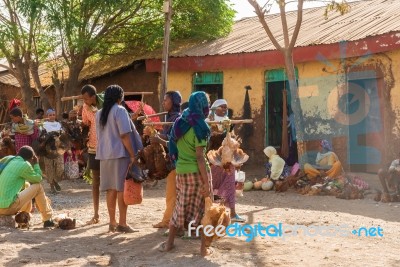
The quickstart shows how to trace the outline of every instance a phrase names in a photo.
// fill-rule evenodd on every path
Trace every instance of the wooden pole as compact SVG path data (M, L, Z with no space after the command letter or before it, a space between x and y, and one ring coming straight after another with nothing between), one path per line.
M140 116L136 119L139 120L143 120L147 118L150 118L164 115L168 113L169 112L162 112L160 113L152 114L144 116Z
M154 93L152 92L124 92L124 96L135 95L141 95L143 100L144 95L150 95ZM75 96L63 97L61 99L62 102L71 100L82 99L82 95L77 95L79 96Z
M164 0L163 12L165 13L164 39L162 56L161 75L161 80L160 97L159 95L160 103L160 111L163 110L162 103L166 92L168 87L167 81L168 79L168 59L169 51L170 31L170 27L172 15L172 0Z
M146 122L142 124L146 126L161 125L171 125L175 122ZM245 119L241 120L230 120L229 122L232 124L242 124L253 123L253 120L251 119ZM208 124L218 125L218 124L222 125L227 122L223 121L207 121Z

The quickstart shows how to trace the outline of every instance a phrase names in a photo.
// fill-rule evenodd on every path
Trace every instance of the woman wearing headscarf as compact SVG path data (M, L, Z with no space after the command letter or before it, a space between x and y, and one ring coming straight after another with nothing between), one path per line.
M235 222L245 222L245 219L241 217L236 213L235 206L236 197L235 174L235 167L231 164L229 171L225 171L223 167L211 165L211 169L213 180L213 184L214 194L215 194L224 199L226 206L230 208L231 213L231 220ZM228 102L224 99L218 99L211 105L211 113L206 121L223 121L229 119L228 114ZM209 149L212 150L217 150L222 144L222 142L226 135L226 131L222 125L213 125L211 128L212 133L211 134Z
M193 227L197 227L200 223L204 212L205 204L204 199L209 196L212 197L211 190L211 175L205 154L208 139L210 135L210 129L205 120L209 114L209 100L205 92L199 91L191 94L189 101L189 107L183 111L183 114L174 123L169 142L169 153L173 161L176 161L176 184L177 196L176 203L170 223L168 241L161 244L159 249L164 252L173 249L175 236L178 229L183 230L190 222ZM209 251L205 246L204 238L202 239L201 252L202 255L208 255Z
M264 149L264 153L268 158L268 163L266 163L266 172L267 176L271 178L272 181L275 181L284 179L288 176L290 175L290 170L283 159L278 155L276 150L273 146L269 146Z
M173 210L175 206L176 198L176 169L171 170L166 179L166 208L162 220L158 223L153 225L154 228L168 228L172 215ZM163 104L164 111L168 112L166 116L166 122L174 122L180 115L181 102L182 98L179 91L167 91L164 97ZM172 125L165 125L159 135L150 138L150 143L159 143L168 148L168 140L172 129Z
M124 95L123 89L117 85L109 85L105 91L103 108L96 113L96 134L97 138L96 159L100 160L100 190L107 191L106 197L107 207L109 215L109 231L114 233L114 231L131 233L137 231L129 226L126 221L127 209L123 196L125 179L127 170L129 164L135 162L135 155L139 149L142 149L142 143L139 135L125 108L120 105ZM116 216L116 206L117 202L119 211L119 220L117 225Z
M328 140L321 140L320 143L320 150L317 155L316 160L316 165L312 165L307 162L304 166L304 171L310 178L314 178L318 176L328 176L331 178L335 178L341 174L343 170L341 163L338 158L336 154L332 150L332 148Z

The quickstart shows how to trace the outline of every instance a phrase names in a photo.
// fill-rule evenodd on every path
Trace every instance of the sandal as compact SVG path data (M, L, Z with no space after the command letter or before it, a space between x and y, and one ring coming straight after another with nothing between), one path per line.
M124 226L119 225L116 227L116 231L118 232L125 233L130 233L139 232L139 230L137 229L135 229L129 226L130 225Z
M91 218L88 222L87 220L86 225L91 225L96 224L100 222L99 218L96 218L95 217Z
M56 182L54 182L54 186L57 192L58 190L58 192L61 191L61 189L60 185Z
M115 225L109 224L109 231L107 232L116 232L117 228L117 225Z
M231 218L231 222L237 222L242 223L246 222L246 219L245 219L241 217L237 214L235 216Z
M166 252L170 251L175 248L175 245L172 245L172 247L168 249L167 248L167 242L163 242L163 244L162 242L158 248L159 251L162 252Z

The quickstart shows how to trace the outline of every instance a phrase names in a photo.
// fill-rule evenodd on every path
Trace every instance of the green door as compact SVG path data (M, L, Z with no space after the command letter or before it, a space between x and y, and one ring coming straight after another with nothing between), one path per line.
M288 80L284 69L276 69L272 70L268 70L265 74L266 88L265 119L266 117L265 126L265 135L266 139L265 142L267 146L273 146L277 148L280 148L282 141L282 125L283 103L283 90L286 89L287 93L287 101L288 115L290 115L291 109L290 103L291 99ZM298 73L297 69L295 70L296 78L298 78Z

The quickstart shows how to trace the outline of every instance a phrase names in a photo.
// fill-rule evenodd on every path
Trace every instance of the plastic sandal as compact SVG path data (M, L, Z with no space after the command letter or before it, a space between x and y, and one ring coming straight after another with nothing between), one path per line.
M241 223L246 221L247 220L241 217L237 214L232 218L231 217L231 221L234 222L239 222Z

